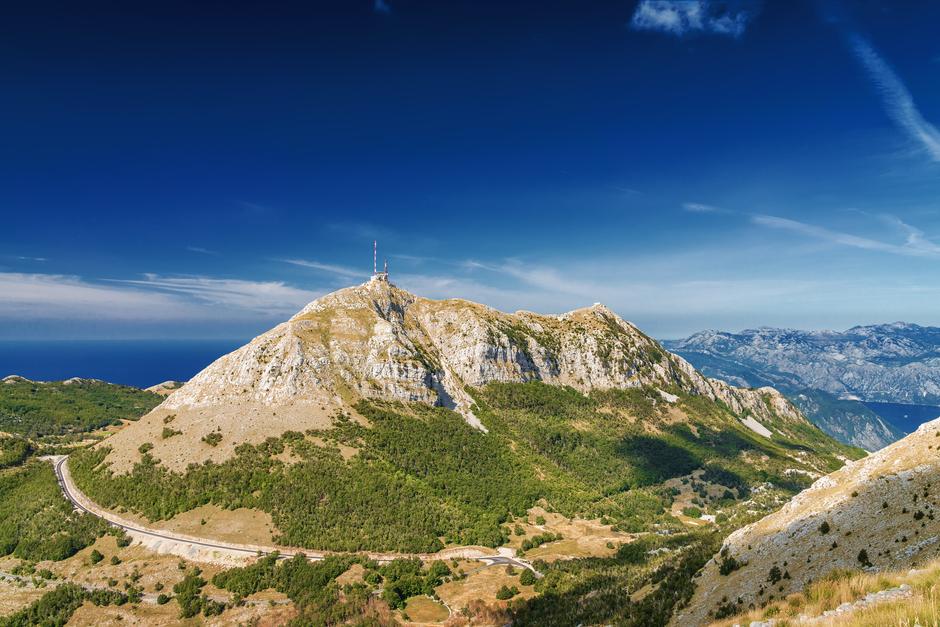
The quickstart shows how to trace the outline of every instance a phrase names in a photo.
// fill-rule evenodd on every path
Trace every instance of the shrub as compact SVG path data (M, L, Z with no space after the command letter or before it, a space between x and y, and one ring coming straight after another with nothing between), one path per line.
M154 445L150 442L145 442L138 447L138 450L142 455L147 453L153 449Z
M820 525L819 528L819 532L824 535L829 533L830 530L830 526L828 522L824 520Z
M740 568L741 564L732 556L724 556L719 563L719 573L724 576L728 575L732 572Z
M521 573L519 579L519 583L522 585L533 585L536 583L537 579L535 575L532 571L528 569L524 569Z
M222 439L222 434L216 431L209 434L203 436L202 441L214 447L220 443Z
M92 564L96 564L100 562L104 559L104 555L96 549L93 549L89 557Z
M774 565L770 570L768 574L768 580L771 584L775 584L782 579L782 574L780 569L778 566Z
M200 595L202 589L207 582L199 576L199 570L195 569L186 573L183 580L173 586L173 590L180 608L180 618L191 618L199 614L203 608L203 599Z
M110 561L111 566L112 565L118 565L122 563L120 559L117 555L113 555Z
M156 602L160 605L164 605L170 601L170 597L167 595L163 593L162 593L157 596Z
M515 586L508 587L504 585L496 592L496 600L506 600L510 599L518 594L519 592L518 588Z
M873 565L870 561L866 549L861 549L857 556L858 562L864 567L870 567Z
M161 435L163 439L167 439L174 436L182 433L181 431L173 429L169 427L164 427L162 431Z
M683 515L692 518L697 518L695 519L701 518L702 512L698 507L685 507L682 511Z

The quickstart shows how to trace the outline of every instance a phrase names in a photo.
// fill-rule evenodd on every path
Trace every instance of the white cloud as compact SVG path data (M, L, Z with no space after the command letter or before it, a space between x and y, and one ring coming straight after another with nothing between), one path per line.
M147 274L143 280L123 280L114 282L160 292L183 295L200 304L223 308L227 310L272 315L292 314L304 305L316 298L320 294L289 286L279 281L271 281L265 282L234 279L219 279L204 277L164 277L154 274Z
M192 316L198 312L192 306L169 295L109 285L92 284L74 276L48 274L0 273L0 318L78 319L147 320L177 320Z
M317 270L344 277L361 279L362 278L367 278L371 275L367 272L339 265L322 263L313 260L295 259L281 259L280 261L293 265Z
M698 213L726 213L727 211L721 208L706 204L701 203L687 202L682 205L683 209L689 212Z
M940 245L928 240L923 232L893 216L884 217L905 235L905 240L902 244L893 243L833 230L803 222L781 217L765 215L753 215L750 220L756 224L771 228L788 231L836 244L856 248L912 257L940 257Z
M281 282L267 282L199 277L166 277L150 274L139 280L113 280L97 283L74 276L54 274L0 272L0 319L155 321L215 320L225 321L284 317L293 313L320 294L288 286Z
M629 25L635 30L657 31L681 37L690 34L714 34L735 37L740 37L755 14L759 5L755 3L705 0L642 0L637 7Z
M856 33L850 33L847 37L852 51L874 82L880 93L887 112L894 122L925 149L933 161L940 162L940 131L923 117L917 108L908 89L891 67L865 38Z

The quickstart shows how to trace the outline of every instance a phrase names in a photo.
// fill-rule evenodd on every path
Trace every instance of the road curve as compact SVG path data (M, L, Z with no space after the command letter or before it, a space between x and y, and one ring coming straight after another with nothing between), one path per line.
M229 556L245 558L276 553L286 559L302 553L310 561L320 561L330 553L307 550L292 550L269 546L243 545L173 533L163 530L150 529L126 520L96 505L74 485L67 464L68 456L49 456L48 460L52 461L57 480L64 495L76 509L104 520L109 524L143 540L149 540L157 543L168 542L191 547L199 550L220 551ZM479 552L475 549L461 549L432 554L389 554L365 553L372 559L379 562L388 562L394 559L417 557L423 560L459 558L474 560L490 565L509 565L530 570L538 577L542 576L530 564L505 551L495 555L473 554ZM198 562L198 557L190 557Z

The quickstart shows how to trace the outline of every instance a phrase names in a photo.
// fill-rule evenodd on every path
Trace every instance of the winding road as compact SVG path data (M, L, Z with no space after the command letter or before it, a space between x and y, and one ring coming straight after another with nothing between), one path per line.
M52 462L57 480L64 495L77 510L101 518L111 525L122 530L151 547L187 557L196 561L214 561L204 554L240 559L275 553L286 559L302 553L310 561L318 561L327 557L329 553L308 550L296 551L269 546L234 544L211 539L194 537L162 530L147 528L124 519L96 505L74 485L67 464L67 456L49 456L48 459ZM477 548L448 549L435 554L389 554L367 553L369 557L379 562L389 562L395 559L417 557L425 561L436 559L444 560L453 558L474 560L490 565L509 565L530 570L538 577L542 576L527 562L515 557L511 549L502 549L496 554L485 554Z

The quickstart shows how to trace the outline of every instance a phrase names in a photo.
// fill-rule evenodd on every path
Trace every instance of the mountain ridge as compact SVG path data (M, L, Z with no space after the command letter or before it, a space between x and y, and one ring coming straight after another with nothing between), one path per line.
M192 461L221 460L240 442L256 442L277 432L328 425L335 415L349 410L359 398L423 403L453 409L477 429L486 429L472 413L473 398L466 390L496 382L538 381L571 387L584 393L592 390L653 386L678 388L728 405L735 414L748 413L749 427L766 436L770 424L780 420L803 421L799 411L773 388L741 389L701 375L689 362L662 349L661 345L603 305L597 304L554 316L522 311L510 314L462 299L436 301L415 296L384 280L378 279L330 293L311 302L288 320L214 362L169 396L144 421L109 440L115 468L129 468L137 458L136 445L122 446L125 440L138 441L138 430L150 427L156 453L163 453L162 420L174 415L172 429L182 429L184 435L171 443L176 449L185 438L208 437L213 431L231 429L239 412L252 416L234 427L243 431L208 451L202 447L190 458L169 451L157 457L178 470Z
M783 597L827 576L836 569L862 569L873 572L914 567L940 556L940 526L937 490L940 467L936 450L940 439L940 418L921 425L916 432L883 449L820 478L777 511L728 535L719 551L699 574L696 592L687 609L676 616L673 624L698 624L758 606L764 602Z
M804 331L786 328L760 327L735 333L713 330L701 331L681 340L664 341L664 346L686 358L708 375L719 377L736 384L772 384L786 394L815 423L839 440L870 450L876 450L902 437L905 432L859 401L929 404L940 404L940 328L901 322L867 325L858 325L844 331ZM804 397L812 397L811 402L803 402Z

